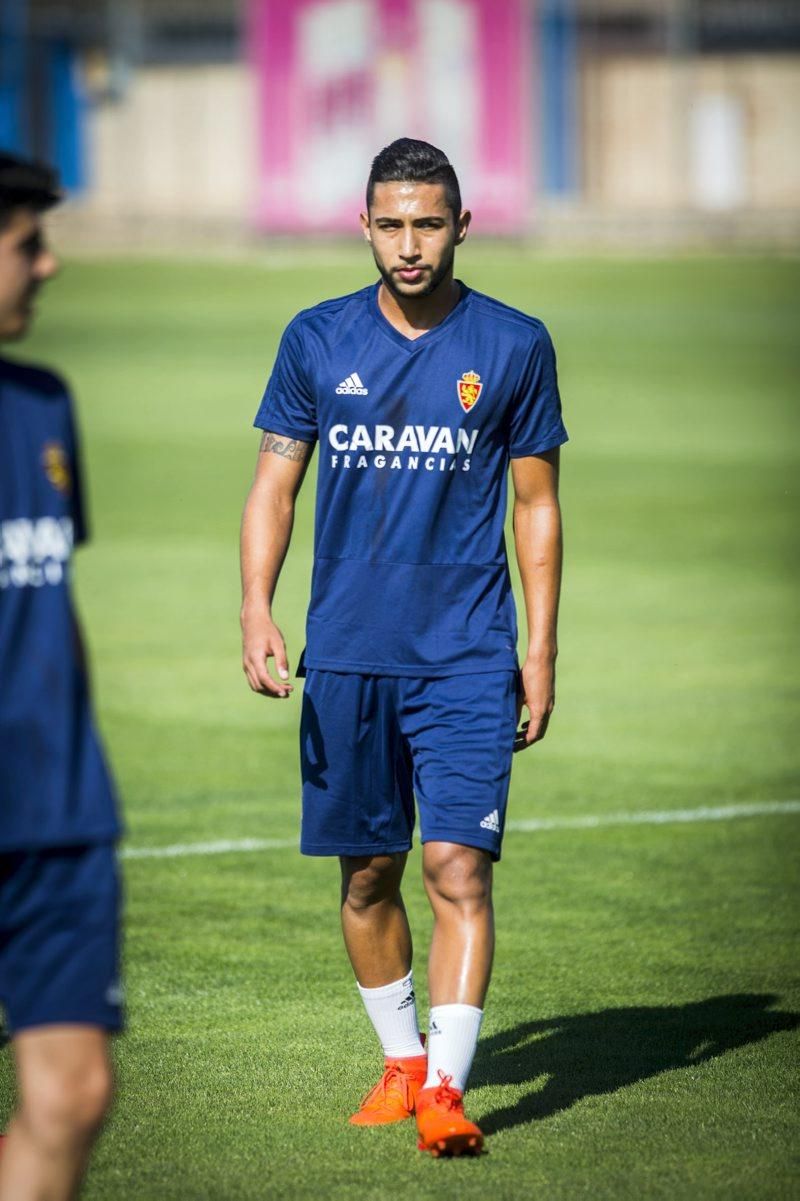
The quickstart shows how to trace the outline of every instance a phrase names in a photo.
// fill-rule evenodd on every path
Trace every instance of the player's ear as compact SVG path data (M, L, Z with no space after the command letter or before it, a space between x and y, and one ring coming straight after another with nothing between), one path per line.
M371 243L371 239L369 215L368 212L360 212L360 221L364 238L369 243Z
M462 211L456 223L456 245L460 245L466 238L472 215L469 210L462 210Z

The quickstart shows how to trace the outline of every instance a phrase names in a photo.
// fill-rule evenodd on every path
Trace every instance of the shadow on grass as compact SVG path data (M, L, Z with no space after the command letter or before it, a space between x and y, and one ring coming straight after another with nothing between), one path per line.
M525 1022L481 1041L470 1085L526 1084L547 1075L545 1086L523 1096L513 1104L482 1116L481 1126L486 1134L549 1117L570 1107L585 1096L606 1094L665 1071L703 1063L738 1047L761 1041L773 1033L795 1029L800 1023L800 1014L770 1010L779 999L776 995L741 994L716 997L679 1006L618 1008Z

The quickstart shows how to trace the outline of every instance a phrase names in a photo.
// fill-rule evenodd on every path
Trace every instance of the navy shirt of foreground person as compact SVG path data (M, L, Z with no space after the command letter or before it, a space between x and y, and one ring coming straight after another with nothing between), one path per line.
M0 359L0 852L115 841L120 832L113 789L93 725L81 646L70 597L69 574L72 548L85 540L78 455L70 398L62 382L52 373Z
M566 443L552 342L543 323L461 284L460 300L440 324L415 341L400 334L380 312L377 284L302 312L289 324L254 425L305 443L319 442L315 555L304 667L335 671L425 678L517 669L517 625L505 546L506 478L509 458L531 457Z

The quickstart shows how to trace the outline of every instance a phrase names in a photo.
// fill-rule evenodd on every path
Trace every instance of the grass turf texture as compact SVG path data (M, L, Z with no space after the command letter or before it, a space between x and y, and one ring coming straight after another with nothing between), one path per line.
M498 955L468 1108L489 1134L490 1154L479 1161L436 1162L417 1153L412 1126L354 1131L344 1120L380 1071L372 1035L360 1010L338 933L336 865L284 851L126 863L129 1032L117 1045L120 1098L90 1170L87 1199L379 1198L395 1192L414 1198L785 1197L792 1192L799 992L794 913L798 818L789 814L706 824L509 833L497 875ZM798 796L792 733L797 676L790 640L797 471L791 448L797 387L798 264L756 260L540 262L510 249L476 245L461 252L461 271L472 284L545 318L555 336L571 444L564 451L563 492L568 544L557 711L545 744L515 759L510 815L515 818L664 809ZM250 424L284 324L297 309L371 280L366 254L353 250L322 261L302 251L293 264L75 262L49 290L39 328L23 353L65 369L79 396L91 487L95 545L78 556L77 589L93 652L99 713L124 797L131 845L293 836L297 828L297 701L271 703L249 695L239 665L236 531L258 444ZM276 606L295 664L300 651L311 556L312 470ZM407 900L417 938L418 992L425 1015L424 961L429 927L416 850L409 861ZM0 1059L0 1121L12 1107L10 1063Z

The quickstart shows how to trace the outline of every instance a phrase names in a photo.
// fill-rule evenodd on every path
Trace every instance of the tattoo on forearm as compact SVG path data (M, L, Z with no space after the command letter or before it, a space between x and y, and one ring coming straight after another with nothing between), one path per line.
M306 457L308 450L308 443L277 436L270 432L264 432L261 442L260 449L261 453L271 452L294 461L303 461Z

